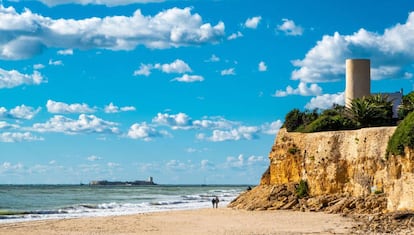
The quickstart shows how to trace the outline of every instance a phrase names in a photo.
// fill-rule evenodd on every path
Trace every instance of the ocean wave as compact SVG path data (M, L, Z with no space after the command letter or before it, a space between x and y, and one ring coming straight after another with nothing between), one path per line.
M74 186L64 186L60 187L49 188L54 195L59 195L49 202L39 205L35 197L25 202L28 207L24 207L16 202L13 198L9 198L10 202L4 208L0 209L0 223L5 223L35 220L73 218L84 217L108 216L123 215L141 213L174 210L181 210L211 207L211 198L218 196L220 199L220 205L225 206L230 201L234 199L243 188L228 188L190 187L176 187L170 186L166 187L142 188L136 187L118 189L116 188L98 188L80 187L75 191L66 189L73 189ZM31 191L37 188L30 187ZM60 195L65 195L61 200ZM82 199L77 198L81 196Z
M184 201L156 201L154 202L150 202L150 205L157 206L173 205L181 204L183 203L187 203Z
M25 211L14 211L10 210L8 211L0 211L0 220L3 221L14 220L18 220L34 218L39 218L46 217L50 215L61 214L67 214L67 213L57 210L45 210Z

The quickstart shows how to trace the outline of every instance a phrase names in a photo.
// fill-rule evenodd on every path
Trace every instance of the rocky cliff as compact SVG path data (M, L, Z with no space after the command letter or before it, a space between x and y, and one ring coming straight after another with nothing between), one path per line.
M354 196L370 194L371 190L378 191L383 191L383 178L386 176L384 171L386 164L386 149L388 141L395 130L395 127L379 127L377 128L367 128L358 130L346 131L336 131L312 133L290 133L282 128L278 134L269 156L270 162L270 178L269 183L273 185L291 182L298 182L302 179L307 181L309 189L309 194L313 196L325 194L340 193L347 192Z
M373 196L381 198L382 202L375 206L380 211L385 210L392 211L414 209L414 151L406 150L405 156L386 156L386 150L389 139L397 127L377 127L357 130L320 132L316 133L304 133L288 132L284 129L280 130L269 155L270 164L268 170L263 174L259 188L243 194L228 206L233 207L251 209L289 209L294 208L306 210L314 202L309 198L322 198L317 207L325 207L334 205L339 202L341 198L353 198L367 203L365 199ZM302 181L307 183L308 200L303 200L295 195L295 188ZM342 201L340 207L344 210L355 208L356 203ZM296 185L290 190L279 190L282 185L291 188L291 184ZM290 197L280 197L289 193ZM331 202L327 197L331 197Z

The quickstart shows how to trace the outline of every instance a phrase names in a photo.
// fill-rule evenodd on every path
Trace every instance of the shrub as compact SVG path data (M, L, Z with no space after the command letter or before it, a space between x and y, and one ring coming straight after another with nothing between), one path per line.
M399 155L403 155L404 153L404 148L407 147L414 149L414 112L410 112L398 126L388 143L387 150L387 156L390 154Z
M299 153L299 148L298 148L295 146L292 147L288 149L288 153L292 154L293 155L297 153L298 151Z
M375 195L382 194L383 194L383 191L381 190L375 190L374 193Z
M307 181L303 180L301 180L298 185L296 189L296 195L300 198L302 198L308 196L308 186Z
M304 128L303 132L310 132L331 131L349 129L353 129L355 128L355 124L349 119L345 117L343 117L339 115L331 116L322 114L319 118L314 121Z
M318 111L317 109L312 110L314 111L305 110L305 112L303 112L301 116L302 116L302 124L305 126L309 125L311 123L316 120L319 116Z

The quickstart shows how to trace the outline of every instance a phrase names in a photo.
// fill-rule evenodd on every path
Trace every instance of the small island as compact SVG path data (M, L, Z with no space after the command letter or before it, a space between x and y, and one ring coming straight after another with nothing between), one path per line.
M146 180L127 181L112 181L102 180L90 181L89 185L94 186L139 186L158 185L153 181L153 177L150 177Z

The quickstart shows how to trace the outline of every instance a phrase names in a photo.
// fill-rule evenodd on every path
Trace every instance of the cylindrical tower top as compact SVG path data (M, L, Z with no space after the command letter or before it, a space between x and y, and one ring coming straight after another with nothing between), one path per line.
M345 99L345 103L348 108L353 99L358 98L365 96L370 96L370 59L346 59L346 78Z

